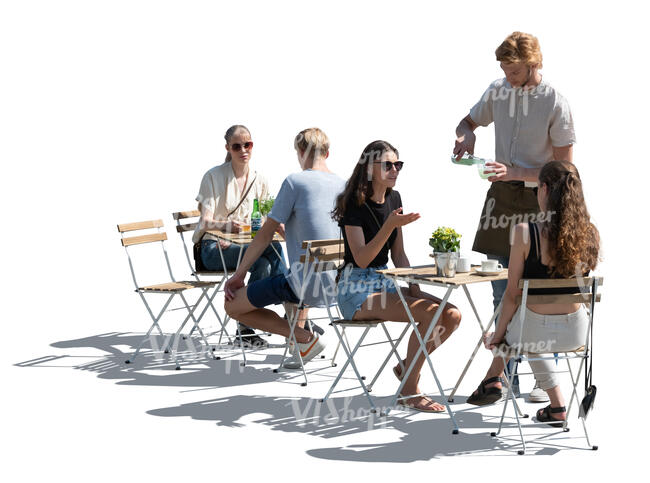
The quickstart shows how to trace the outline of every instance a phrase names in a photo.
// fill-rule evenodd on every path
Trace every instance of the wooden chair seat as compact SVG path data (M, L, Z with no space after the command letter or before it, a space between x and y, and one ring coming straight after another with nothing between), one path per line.
M182 281L180 282L171 282L147 286L138 288L137 291L146 292L156 292L165 293L182 292L182 291L194 288L202 288L213 287L217 282L199 281Z

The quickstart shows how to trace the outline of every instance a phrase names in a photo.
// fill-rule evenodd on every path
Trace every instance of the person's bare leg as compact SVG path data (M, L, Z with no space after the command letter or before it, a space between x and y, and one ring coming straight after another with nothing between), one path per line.
M408 317L398 294L390 293L384 295L377 293L369 296L360 309L354 316L354 320L377 319L391 321L408 322ZM451 304L446 304L442 314L439 319L426 346L428 353L432 352L444 342L459 325L461 318L459 310ZM424 298L420 299L403 294L423 339L439 306L439 299ZM418 381L420 372L426 357L422 354L416 360L413 368L403 387L403 394L419 394ZM406 358L404 362L406 368L408 368L420 346L416 335L412 333L409 339ZM443 410L444 406L438 404L425 397L415 397L408 400L409 404L432 407L436 410ZM386 303L381 303L384 296Z
M273 311L265 308L258 308L251 304L247 296L246 287L242 287L235 293L235 297L230 301L226 301L224 305L226 312L230 317L245 324L250 327L280 335L286 338L290 336L289 326L286 320ZM311 338L311 333L300 327L296 327L295 332L296 340L300 343L307 343Z
M306 321L308 317L309 308L304 308L298 311L298 319L296 325L296 327L304 328ZM297 310L297 305L290 303L285 303L284 306L288 319L291 320L295 314L295 310Z

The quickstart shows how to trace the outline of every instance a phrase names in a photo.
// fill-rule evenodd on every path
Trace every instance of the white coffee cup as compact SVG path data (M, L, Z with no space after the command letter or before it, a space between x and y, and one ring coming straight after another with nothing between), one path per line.
M481 263L481 270L485 272L493 272L500 271L504 268L503 267L497 260L483 260Z
M456 267L456 271L461 273L466 272L470 272L471 268L470 258L466 256L460 256L458 259Z

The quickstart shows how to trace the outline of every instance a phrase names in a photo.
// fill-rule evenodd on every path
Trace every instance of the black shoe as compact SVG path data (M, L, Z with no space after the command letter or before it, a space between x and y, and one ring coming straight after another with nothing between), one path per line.
M312 321L308 319L308 323L309 329L312 333L317 333L320 335L324 335L324 329L319 326Z
M319 326L309 319L307 319L307 330L308 330L313 333L317 333L320 335L324 335L324 329L323 329ZM289 320L287 318L287 314L285 313L283 317L285 320Z
M253 329L249 328L244 328L246 329L237 330L237 336L234 341L234 345L238 347L240 344L239 334L241 333L242 337L241 340L243 344L244 348L257 348L268 347L268 341L257 335Z

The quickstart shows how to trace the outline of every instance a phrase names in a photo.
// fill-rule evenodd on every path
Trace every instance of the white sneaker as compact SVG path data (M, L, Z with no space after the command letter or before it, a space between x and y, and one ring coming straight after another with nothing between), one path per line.
M284 360L283 367L287 369L297 369L301 367L301 363L300 359L297 354L293 353L292 354L292 355Z
M285 359L283 363L283 367L289 369L297 369L301 367L301 363L299 358L295 351L295 346L293 342L288 339L285 339L286 343L289 344L288 351L290 356Z
M312 339L306 343L298 343L298 349L300 352L300 356L302 357L303 363L305 363L311 360L319 354L325 349L325 344L318 333L313 333ZM294 356L297 357L297 354Z
M546 392L540 388L537 382L536 382L534 387L529 394L528 401L532 403L542 403L549 402L549 398Z

